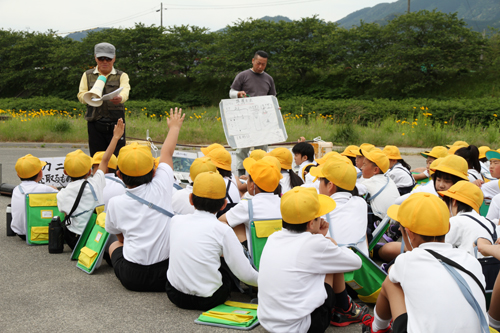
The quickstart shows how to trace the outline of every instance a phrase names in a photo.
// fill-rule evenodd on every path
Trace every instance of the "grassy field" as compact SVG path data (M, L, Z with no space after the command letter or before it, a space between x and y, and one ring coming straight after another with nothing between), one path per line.
M372 122L365 126L360 125L354 120L347 120L306 110L300 115L293 115L289 113L283 115L288 135L288 141L295 141L302 136L309 140L319 136L338 145L359 144L367 142L380 146L390 144L403 147L431 147L437 145L449 144L457 140L463 140L478 146L487 145L495 149L500 146L499 129L495 122L486 127L468 124L457 126L442 122L434 121L431 112L423 108L417 111L414 119L397 119L391 116L376 122ZM88 141L86 123L82 113L71 114L66 111L54 110L0 110L0 140L15 142L71 142L78 143ZM194 144L226 143L218 107L186 109L186 119L180 134L179 143ZM163 141L168 131L166 119L168 111L152 114L145 112L140 115L127 111L126 136L145 140L148 130L153 141Z

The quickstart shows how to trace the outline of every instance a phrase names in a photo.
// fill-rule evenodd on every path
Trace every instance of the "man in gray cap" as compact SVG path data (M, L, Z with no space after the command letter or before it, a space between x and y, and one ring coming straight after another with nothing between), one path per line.
M90 69L84 72L80 82L78 98L81 103L85 104L84 97L85 93L91 90L100 75L106 76L106 82L103 91L103 95L111 93L119 88L124 88L121 92L111 100L103 101L102 105L98 107L87 105L87 110L84 118L88 121L88 132L90 156L93 156L97 152L106 150L113 136L113 132L114 126L121 117L125 122L125 112L124 103L128 100L130 87L128 74L114 68L114 63L116 59L114 45L107 43L100 43L95 45L95 58L97 65L94 69ZM117 157L119 151L125 144L125 132L123 136L119 141L114 152Z

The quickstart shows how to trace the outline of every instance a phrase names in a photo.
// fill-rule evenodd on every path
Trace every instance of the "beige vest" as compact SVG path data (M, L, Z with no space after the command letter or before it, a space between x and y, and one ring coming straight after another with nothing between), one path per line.
M100 107L94 107L87 105L87 111L85 117L86 121L94 121L98 120L102 118L107 118L111 120L116 121L121 118L125 120L124 105L123 103L116 105L109 101L104 101ZM102 95L110 93L116 90L120 87L120 78L123 72L119 70L116 70L116 74L110 74L107 79ZM91 90L97 79L100 74L94 74L94 69L90 69L86 71L88 89Z

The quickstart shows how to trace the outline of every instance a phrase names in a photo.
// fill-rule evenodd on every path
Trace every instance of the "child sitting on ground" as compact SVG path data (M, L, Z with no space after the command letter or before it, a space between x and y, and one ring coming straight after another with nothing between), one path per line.
M299 175L301 179L305 182L305 177L309 170L312 166L316 165L314 158L314 148L311 144L304 142L299 142L292 148L292 152L294 155L294 159L295 163L299 168Z
M106 182L104 173L107 169L108 163L118 142L123 135L125 126L122 119L120 118L115 126L112 139L108 147L103 156L98 169L95 173L93 177L90 177L92 170L92 158L79 149L66 155L64 166L64 173L71 177L71 182L57 194L57 204L60 212L63 212L70 224L64 227L64 236L66 243L72 249L74 249L92 214L95 207L104 203L103 196L103 192ZM71 215L69 216L76 201L78 194L83 186L83 191L78 205Z
M484 290L485 280L479 262L465 251L453 248L451 244L444 243L445 236L450 229L449 210L443 200L429 193L417 193L412 195L400 206L394 205L389 208L388 215L401 224L401 229L407 252L398 256L383 284L374 309L374 317L367 314L363 320L363 332L377 333L388 332L424 332L429 333L456 332L488 332ZM467 269L472 276L448 264L448 259ZM468 294L473 305L464 296L463 292ZM462 291L460 285L464 287L466 291ZM462 281L459 283L454 276Z
M194 160L190 167L190 178L191 182L184 189L180 190L173 194L172 201L172 206L174 213L182 215L191 214L195 212L195 208L190 202L190 197L192 192L193 186L193 182L197 175L203 172L217 172L217 168L211 161L210 157L202 157Z
M289 149L281 147L275 149L271 151L268 155L277 158L280 163L281 169L281 173L283 177L280 181L281 187L282 188L281 193L283 194L287 192L295 186L299 186L303 184L302 180L292 169L293 156Z
M361 268L361 259L348 248L338 247L333 239L326 238L328 223L320 217L335 209L335 201L324 195L318 195L314 188L295 187L282 196L281 211L283 218L283 230L275 232L269 237L262 254L258 281L259 289L258 293L259 305L257 310L259 321L266 330L272 332L324 332L329 326L334 306L343 307L348 300L343 273ZM346 306L356 308L355 313L367 313L367 309L358 308L357 304L352 302Z
M190 203L196 208L193 215L176 216L171 220L170 241L170 260L167 275L166 291L170 300L179 307L184 309L207 310L225 302L230 295L231 289L231 272L240 280L252 286L257 286L258 273L253 269L245 255L235 234L230 227L218 221L215 214L222 209L227 202L226 197L226 187L223 177L219 174L210 171L199 173L195 178L192 191L189 198Z
M249 175L247 185L248 193L254 196L251 200L253 210L253 218L261 220L265 219L270 220L281 219L280 206L280 197L273 193L276 189L282 176L279 167L279 162L275 157L267 156L266 158L256 161L250 158L245 159L243 164ZM251 249L249 202L250 200L241 200L236 206L225 214L219 217L220 221L228 223L234 230L240 241L247 249ZM271 163L270 159L274 159L275 163Z
M494 244L497 237L495 224L479 214L479 209L483 201L483 195L481 189L474 184L464 180L456 183L446 191L440 191L439 193L449 208L451 216L450 221L450 230L446 235L445 242L451 244L456 248L460 248L466 251L474 256L474 243L480 238L481 243L485 241L489 244Z
M28 154L16 160L15 168L16 172L21 181L21 184L15 187L12 193L11 206L12 221L11 222L11 228L21 239L26 240L26 194L34 193L59 192L54 187L38 183L43 177L43 168L46 164L46 162L40 160L36 157Z
M106 231L117 235L118 241L111 244L109 250L115 274L125 288L134 291L165 291L166 273L168 268L169 248L169 235L172 212L171 202L174 178L173 173L173 161L172 157L176 146L177 140L185 115L181 115L182 111L177 109L169 111L171 116L167 120L169 131L161 150L158 168L154 170L154 160L149 147L133 143L121 149L118 159L118 177L123 180L128 189L126 194L112 198L109 203L106 219Z
M426 160L426 167L413 169L412 172L418 172L412 176L417 181L423 181L430 177L430 172L429 168L431 164L434 160L448 156L448 148L441 146L435 146L429 151L425 151L420 153Z
M116 175L117 163L117 159L114 153L111 157L105 172L106 185L103 191L103 198L106 212L107 206L109 201L112 197L124 194L126 186ZM104 152L96 152L92 159L93 166L92 167L92 172L94 175L97 171L102 159Z
M401 156L399 149L396 146L388 145L383 149L383 153L389 158L390 165L389 166L388 174L395 183L401 196L408 193L410 193L416 184L411 172L411 167Z

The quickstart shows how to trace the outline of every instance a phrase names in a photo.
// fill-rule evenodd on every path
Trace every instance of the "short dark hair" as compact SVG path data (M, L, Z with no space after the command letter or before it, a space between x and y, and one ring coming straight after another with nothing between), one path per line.
M457 212L462 212L467 213L465 212L470 212L474 209L473 208L465 203L458 200L457 201ZM452 202L453 198L447 196L443 196L442 198L449 207Z
M292 224L288 223L283 220L282 221L282 226L289 231L297 233L302 233L306 231L307 231L307 226L309 222L307 222L300 224Z
M268 58L268 53L262 50L259 50L255 52L254 57L255 59L258 55L259 56L263 58Z
M116 174L116 169L110 168L108 168L108 173L111 173Z
M469 170L470 169L474 169L480 173L481 171L481 167L479 161L479 152L477 147L473 145L469 145L468 147L463 147L458 149L455 153L455 155L462 157L467 161Z
M85 179L85 178L87 175L86 173L84 176L78 177L72 177L70 176L71 181L76 181L80 180Z
M292 149L292 153L295 154L299 154L303 156L307 156L307 158L310 162L314 161L314 148L311 144L304 142L300 142L295 145Z
M27 178L23 178L19 177L21 181L36 181L37 176L38 178L39 171L37 174L31 177Z
M232 172L230 170L226 170L219 168L217 168L217 170L222 177L227 177L231 178L232 176Z
M206 211L211 213L214 214L220 211L223 206L225 202L225 197L221 199L213 199L196 196L195 194L192 194L192 199L195 209L202 211Z
M429 236L419 235L424 241L425 242L444 242L445 240L445 235L437 236Z
M341 192L350 193L355 196L358 196L359 194L358 189L357 191L356 185L352 191L347 190L336 185L337 188L336 193ZM319 180L323 182L325 186L329 184L331 182L326 178L319 178Z
M121 172L122 177L123 181L126 185L130 187L134 187L142 185L151 182L153 178L153 173L154 167L150 172L142 176L137 177L129 176Z
M465 180L457 176L444 172L438 170L437 169L433 175L432 174L432 179L434 183L434 189L436 186L436 178L441 178L445 180L451 180L453 183L454 184L458 182L458 181Z

